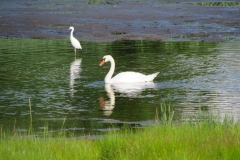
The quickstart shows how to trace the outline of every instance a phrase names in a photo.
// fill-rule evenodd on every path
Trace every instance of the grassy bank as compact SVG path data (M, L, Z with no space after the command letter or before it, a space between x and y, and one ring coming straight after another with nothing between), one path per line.
M1 129L0 136L0 159L9 160L39 160L65 160L69 159L84 160L92 160L97 159L107 160L111 159L126 160L141 160L178 159L182 160L197 159L227 159L231 160L240 158L240 123L234 123L233 119L227 117L221 122L211 115L207 117L200 115L189 121L176 124L172 122L174 112L169 105L161 105L160 112L156 109L156 117L157 125L143 129L139 129L133 130L129 128L121 131L112 131L98 139L88 138L80 138L72 133L65 133L62 129L58 134L45 130L43 135L37 137L38 133L33 133L32 126L31 104L29 99L30 113L30 123L29 132L23 133L14 131L12 132L6 132ZM64 128L65 119L64 119L62 128Z
M10 160L25 159L39 159L44 160L55 159L59 160L64 159L85 159L129 159L133 160L146 159L197 159L238 159L240 156L240 125L238 124L233 125L206 123L192 124L160 125L135 131L127 130L119 132L112 132L100 139L82 139L70 138L63 135L55 138L49 135L44 138L26 137L21 135L13 136L9 134L6 135L2 133L0 147L0 159Z

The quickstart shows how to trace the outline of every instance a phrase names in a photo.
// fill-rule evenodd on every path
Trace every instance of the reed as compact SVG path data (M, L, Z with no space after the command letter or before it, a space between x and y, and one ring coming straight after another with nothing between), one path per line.
M32 106L30 98L29 99L29 110L30 114L29 112L30 120L29 133L30 134L32 134L33 130L33 125L32 127L33 123L32 125L33 122L32 117Z
M173 121L174 112L174 108L171 107L170 104L162 103L160 105L161 112L160 116L161 114L160 122L161 120L162 124L167 125L171 125ZM158 114L156 111L156 115Z

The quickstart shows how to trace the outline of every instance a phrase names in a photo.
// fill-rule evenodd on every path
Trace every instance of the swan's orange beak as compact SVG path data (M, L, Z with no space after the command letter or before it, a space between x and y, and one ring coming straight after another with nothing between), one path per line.
M101 66L105 63L105 59L102 59L99 65L100 66Z

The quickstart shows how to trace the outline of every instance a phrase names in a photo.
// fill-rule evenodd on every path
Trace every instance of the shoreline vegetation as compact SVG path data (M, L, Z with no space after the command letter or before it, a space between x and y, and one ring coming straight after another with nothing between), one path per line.
M156 118L157 125L141 129L132 129L130 128L118 131L112 131L98 138L92 138L87 136L80 138L73 134L65 133L63 129L65 121L64 119L62 129L59 133L54 134L46 129L43 136L40 136L31 129L32 125L31 104L29 99L30 113L30 123L29 132L25 133L13 132L6 132L1 129L0 150L0 159L10 160L25 159L39 159L44 160L55 159L59 160L64 159L82 159L86 160L91 159L120 159L143 160L166 159L238 159L240 156L240 127L239 123L234 123L233 119L226 117L221 123L215 116L205 117L200 115L194 120L189 120L188 122L174 123L173 124L172 119L174 112L168 105L161 105L160 112L156 109Z

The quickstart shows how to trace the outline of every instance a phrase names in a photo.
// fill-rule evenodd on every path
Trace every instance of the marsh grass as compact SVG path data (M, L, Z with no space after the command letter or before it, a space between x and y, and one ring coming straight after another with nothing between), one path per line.
M160 120L159 118L158 114L159 115L158 107L157 106L156 111L155 120L158 122L160 122L164 125L171 125L173 122L174 110L175 109L171 107L169 103L165 104L167 103L161 103L160 106Z
M29 99L29 108L30 114L29 112L30 118L30 123L29 130L29 134L32 134L33 129L32 122L33 122L32 117L32 106L30 98Z
M27 160L38 159L44 160L55 159L59 160L74 159L83 160L93 159L112 160L117 159L136 160L175 159L238 159L240 156L240 125L237 123L233 123L232 119L226 116L223 121L219 121L215 116L206 117L205 115L201 115L196 116L196 120L190 120L179 124L173 123L173 117L174 111L169 105L161 104L160 109L156 108L156 121L161 122L153 126L142 129L133 130L130 128L118 131L112 131L98 139L93 138L93 136L89 136L89 138L77 137L73 134L68 134L64 131L65 119L64 119L61 130L58 134L49 131L47 125L44 136L32 136L37 134L32 131L24 134L19 133L4 132L1 127L0 155L0 159L10 160L14 159L17 160L23 159Z

